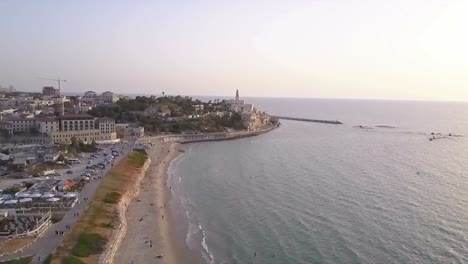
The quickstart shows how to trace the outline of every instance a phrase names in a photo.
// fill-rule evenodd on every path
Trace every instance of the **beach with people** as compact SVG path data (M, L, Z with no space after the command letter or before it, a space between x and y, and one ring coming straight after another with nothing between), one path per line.
M184 255L183 245L178 245L173 230L173 223L169 208L170 192L167 182L167 171L171 161L181 153L179 143L163 143L158 139L154 139L146 150L152 161L150 166L140 184L140 192L130 203L126 213L127 229L125 237L122 242L115 258L115 263L183 263Z

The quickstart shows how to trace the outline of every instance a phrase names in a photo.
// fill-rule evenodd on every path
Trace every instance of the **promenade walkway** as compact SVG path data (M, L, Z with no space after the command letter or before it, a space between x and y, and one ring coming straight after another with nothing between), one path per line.
M39 238L31 245L16 253L7 254L0 257L0 261L6 261L23 257L33 256L33 260L32 263L42 263L60 244L69 232L66 227L68 224L72 229L79 218L87 208L89 203L94 195L102 180L92 180L90 183L86 184L80 195L78 203L70 210L66 213L61 221L53 225ZM133 149L133 145L125 145L123 151L123 155L121 155L114 160L115 165ZM110 166L98 173L98 175L105 176L111 168ZM56 235L55 231L64 231L64 235ZM84 198L91 198L85 201Z

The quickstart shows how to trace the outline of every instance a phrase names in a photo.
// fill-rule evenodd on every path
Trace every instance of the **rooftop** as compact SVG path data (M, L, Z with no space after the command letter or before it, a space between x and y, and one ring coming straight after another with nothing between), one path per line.
M0 121L0 126L11 126L12 124L8 122L4 121Z
M66 114L64 115L59 117L60 120L66 120L83 119L94 119L94 117L88 114Z
M107 117L101 117L100 119L99 117L99 122L115 122L115 120L111 118Z

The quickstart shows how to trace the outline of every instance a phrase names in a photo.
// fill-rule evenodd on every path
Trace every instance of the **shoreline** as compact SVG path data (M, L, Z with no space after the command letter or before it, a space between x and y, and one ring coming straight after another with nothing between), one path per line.
M174 220L169 207L169 203L171 195L167 186L168 175L167 174L170 163L181 153L179 150L179 144L175 143L169 143L153 142L153 147L147 150L148 156L152 161L146 175L142 180L140 186L140 193L130 202L125 216L128 222L127 233L122 242L115 259L115 263L160 263L171 264L184 263L186 252L177 242L176 238L173 233L174 227Z
M186 142L164 141L163 137L144 138L146 144L151 143L151 148L147 149L148 156L151 160L150 166L145 176L140 183L140 193L129 204L125 216L128 223L127 229L127 233L120 246L114 262L125 264L131 263L135 264L142 263L158 263L171 264L188 263L188 259L194 260L193 251L188 248L184 241L179 241L177 234L175 217L171 211L170 202L172 198L171 189L168 185L170 174L170 165L179 155L183 153L183 148L185 144L192 143L221 141L219 140L205 140ZM275 129L277 127L270 127L265 130L233 133L221 140L232 140L261 135Z

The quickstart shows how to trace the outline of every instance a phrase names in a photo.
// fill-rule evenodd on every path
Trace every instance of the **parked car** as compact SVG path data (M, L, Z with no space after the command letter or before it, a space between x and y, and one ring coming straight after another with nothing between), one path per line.
M62 176L61 173L57 172L56 172L52 175L57 176Z
M73 174L74 173L73 170L69 170L65 173L69 174Z

